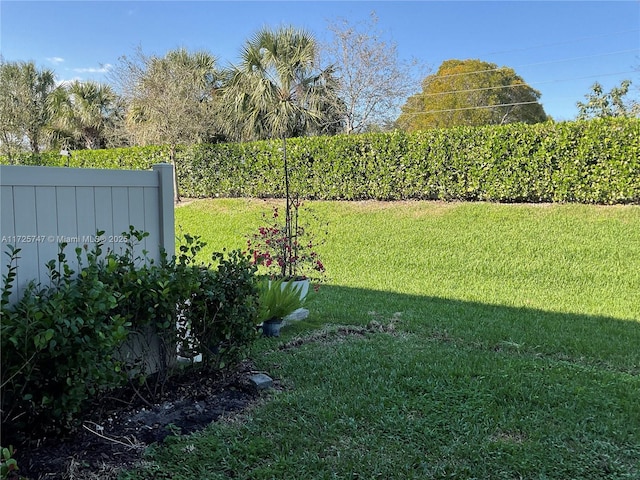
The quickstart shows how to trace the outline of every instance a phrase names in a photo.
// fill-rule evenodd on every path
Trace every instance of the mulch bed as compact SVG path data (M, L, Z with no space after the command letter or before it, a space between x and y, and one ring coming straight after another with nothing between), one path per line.
M251 362L243 362L233 373L222 376L205 375L195 370L189 370L179 376L169 379L163 386L162 393L154 404L148 404L130 390L124 390L116 396L105 398L93 405L77 430L63 438L44 437L31 439L20 443L12 442L17 448L16 456L21 476L30 480L59 479L101 479L116 478L119 469L132 467L139 463L145 448L154 443L162 443L168 435L186 434L201 430L224 415L244 410L261 396L249 378L255 373Z

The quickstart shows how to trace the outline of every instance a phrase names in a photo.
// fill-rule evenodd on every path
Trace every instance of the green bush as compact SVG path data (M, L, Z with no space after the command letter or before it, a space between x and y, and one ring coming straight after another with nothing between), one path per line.
M3 428L27 433L32 430L57 431L71 429L88 402L103 393L128 383L136 389L146 384L145 391L151 402L175 362L177 346L194 339L201 350L206 368L220 368L232 366L247 353L256 335L257 298L255 268L239 251L212 254L213 263L196 265L194 257L204 244L188 234L179 246L180 254L169 261L164 253L157 264L143 255L134 257L135 246L148 234L132 228L122 234L128 239L122 253L109 252L103 256L101 239L103 232L97 232L98 241L93 248L76 248L77 272L72 269L64 251L67 244L61 244L57 259L47 262L51 284L43 286L31 282L18 300L10 304L20 250L9 247L9 268L4 276L1 302L1 358L2 362L0 402ZM150 331L160 336L160 365L155 364L153 372L146 368L144 351L125 358L121 355L125 340L135 334L144 337Z
M19 469L17 461L14 457L15 451L12 445L8 447L0 447L0 480L22 480L23 477L20 477L17 473Z
M116 357L121 363L120 368L125 372L131 387L137 388L144 384L150 402L161 388L175 363L175 352L179 334L176 323L176 307L183 299L188 297L194 286L183 279L177 279L175 261L167 258L166 252L161 252L159 262L149 259L144 251L139 256L135 256L136 247L149 233L141 232L130 226L130 231L121 233L125 241L122 253L111 252L105 259L104 266L100 271L100 280L112 288L118 301L110 313L127 319L129 324L128 334L129 342L118 349ZM131 344L138 344L137 350ZM139 389L138 394L144 396Z
M604 119L593 121L436 129L407 134L400 132L289 139L287 143L291 188L305 198L328 200L400 200L404 199L520 202L640 203L640 119ZM179 159L177 170L184 195L199 197L279 197L283 196L282 143L275 141L239 144L198 146L182 152L185 156ZM198 164L192 164L190 151L198 151Z
M43 287L31 282L18 302L10 306L9 299L16 271L15 262L20 249L11 250L11 266L6 276L2 294L1 354L2 362L2 422L4 426L25 430L36 427L58 430L69 427L88 399L107 389L121 385L123 378L113 354L115 347L127 337L128 319L112 312L117 304L116 291L100 280L100 265L98 259L101 252L99 243L92 251L86 251L87 265L81 267L77 275L70 267L64 252L65 244L61 244L58 259L48 262L51 284ZM82 264L81 248L76 250L78 265Z
M196 352L202 354L202 366L207 369L223 369L245 357L257 335L258 289L255 275L256 267L250 263L250 257L242 253L237 249L227 254L217 252L212 255L213 264L196 264L184 262L180 264L180 275L189 278L194 287L187 301L180 304L180 312L183 319L184 333L181 337L183 350L192 349ZM193 237L194 245L198 245L199 241L198 237Z
M150 169L155 163L169 162L169 148L165 146L148 146L146 147L135 147L104 150L85 150L73 151L70 157L61 156L58 151L51 151L38 154L24 153L15 156L15 164L22 165L36 165L56 167L94 168L109 169L129 169L138 170ZM7 164L6 158L2 158L1 164Z

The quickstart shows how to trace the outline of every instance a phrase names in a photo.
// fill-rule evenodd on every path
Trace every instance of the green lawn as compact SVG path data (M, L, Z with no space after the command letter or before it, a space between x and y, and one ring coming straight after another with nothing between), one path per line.
M640 206L530 205L417 202L389 203L313 202L309 205L319 218L329 221L327 241L321 248L329 279L310 305L310 318L284 330L281 339L261 339L253 356L257 365L284 385L244 415L214 424L206 432L172 439L149 453L147 468L131 473L130 478L226 479L435 478L555 479L640 478ZM176 223L186 232L203 236L212 250L245 247L245 235L261 224L260 216L274 201L224 199L198 202L176 209Z

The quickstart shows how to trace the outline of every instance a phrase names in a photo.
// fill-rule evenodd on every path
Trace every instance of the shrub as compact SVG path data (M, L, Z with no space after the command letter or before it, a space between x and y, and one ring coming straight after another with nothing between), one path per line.
M132 379L136 377L137 383L141 384L149 380L154 380L161 386L174 362L176 343L178 334L176 324L176 306L190 291L191 285L176 281L175 262L167 258L166 252L162 251L158 264L148 257L144 250L141 255L135 256L136 246L149 234L137 230L131 225L130 230L122 234L125 240L122 253L110 252L105 260L104 267L100 271L100 279L112 288L117 299L117 303L111 312L128 320L130 342L124 345L117 356L122 362L121 368L126 370L127 378ZM138 344L137 352L133 349L131 343ZM152 378L147 378L149 373L157 374ZM153 350L155 354L149 356L149 350Z
M274 207L270 220L265 213L262 218L269 223L259 227L258 232L247 237L247 245L252 255L252 263L261 268L261 273L265 273L274 279L302 280L307 279L321 282L325 273L325 268L316 249L321 242L316 241L310 225L302 223L299 217L299 210L302 204L296 197L291 203L289 214L285 213L285 220L279 212L278 207ZM319 223L318 219L312 214L312 219ZM323 228L327 225L318 225Z
M187 300L180 305L180 311L183 318L183 326L182 345L184 350L193 349L202 355L202 365L208 369L222 369L231 365L246 356L257 335L256 325L257 311L257 284L255 274L256 268L251 263L249 257L238 250L228 252L217 252L212 255L212 263L196 265L184 262L179 265L179 275L194 286ZM193 241L198 245L199 237L193 237Z
M37 154L27 153L16 155L14 160L17 165L36 165L56 167L66 167L121 169L150 169L154 163L169 162L169 150L167 146L148 146L146 147L136 147L94 150L85 150L73 151L70 157L61 156L58 151L50 151ZM1 164L8 164L7 158L2 158Z
M287 154L290 170L290 188L303 198L327 200L396 200L405 199L476 200L510 202L640 203L640 118L612 118L586 121L437 129L406 133L401 131L320 137L293 138L288 140ZM183 195L194 197L283 197L284 189L281 144L278 140L245 143L181 146L176 150L176 171ZM168 160L168 146L75 151L68 165L80 167L150 169L152 164ZM38 155L26 154L18 158L18 163L62 166L67 161L55 151Z
M437 129L408 133L396 132L297 138L288 140L287 154L290 170L290 187L303 198L325 200L401 200L405 199L522 202L640 203L640 119L601 119L587 121ZM176 167L184 195L199 197L283 197L284 191L280 142L261 141L241 144L200 145L183 150Z
M17 461L14 457L15 451L12 445L8 447L0 447L0 480L12 480L21 479L24 477L19 477L18 473L17 473L19 469Z
M62 243L57 261L53 260L47 263L52 285L40 286L30 283L21 299L15 305L9 305L8 301L15 276L15 263L20 249L10 249L10 266L2 293L1 355L2 359L2 389L1 400L3 425L22 430L40 426L48 430L67 429L90 397L121 384L124 379L112 352L127 336L128 318L113 313L117 300L113 287L100 281L98 257L101 253L100 244L86 252L87 266L82 266L77 275L69 266L64 251L66 244ZM82 249L78 248L76 253L78 264L82 265Z
M198 238L186 235L177 258L168 259L165 253L157 264L146 257L146 251L135 257L135 247L147 234L132 227L124 235L127 239L123 252L103 255L101 238L104 232L97 232L94 248L76 248L77 272L72 269L64 251L67 244L62 244L57 258L47 263L51 284L43 286L30 282L21 298L11 305L10 301L20 250L9 246L9 266L5 275L1 299L1 358L2 362L0 403L4 436L9 431L30 432L38 429L48 432L72 429L85 406L98 395L129 382L132 387L147 386L148 401L153 401L176 358L176 346L194 340L203 354L205 366L209 368L229 367L246 354L256 336L257 296L255 268L240 251L213 254L212 264L195 264L194 257L204 244ZM144 338L149 332L160 335L159 354L159 363L148 369L148 344L132 348L123 342L135 335Z

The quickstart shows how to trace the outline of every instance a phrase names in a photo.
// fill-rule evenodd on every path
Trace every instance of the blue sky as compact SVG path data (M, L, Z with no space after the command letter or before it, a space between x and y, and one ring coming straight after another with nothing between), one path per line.
M73 79L105 81L105 70L117 63L120 56L133 54L139 46L145 53L162 55L172 49L184 47L191 51L206 50L217 58L221 66L237 61L239 51L246 40L261 27L291 25L309 30L321 41L328 39L327 23L340 17L354 23L367 21L372 10L377 14L379 29L389 41L396 42L401 60L415 58L435 72L443 60L475 58L513 68L528 83L542 93L541 101L546 111L557 120L570 120L577 114L576 102L582 100L596 80L608 90L624 79L631 79L633 96L640 95L640 1L469 1L352 1L253 1L26 1L0 0L0 51L6 61L34 61L38 67L53 69L60 81Z

